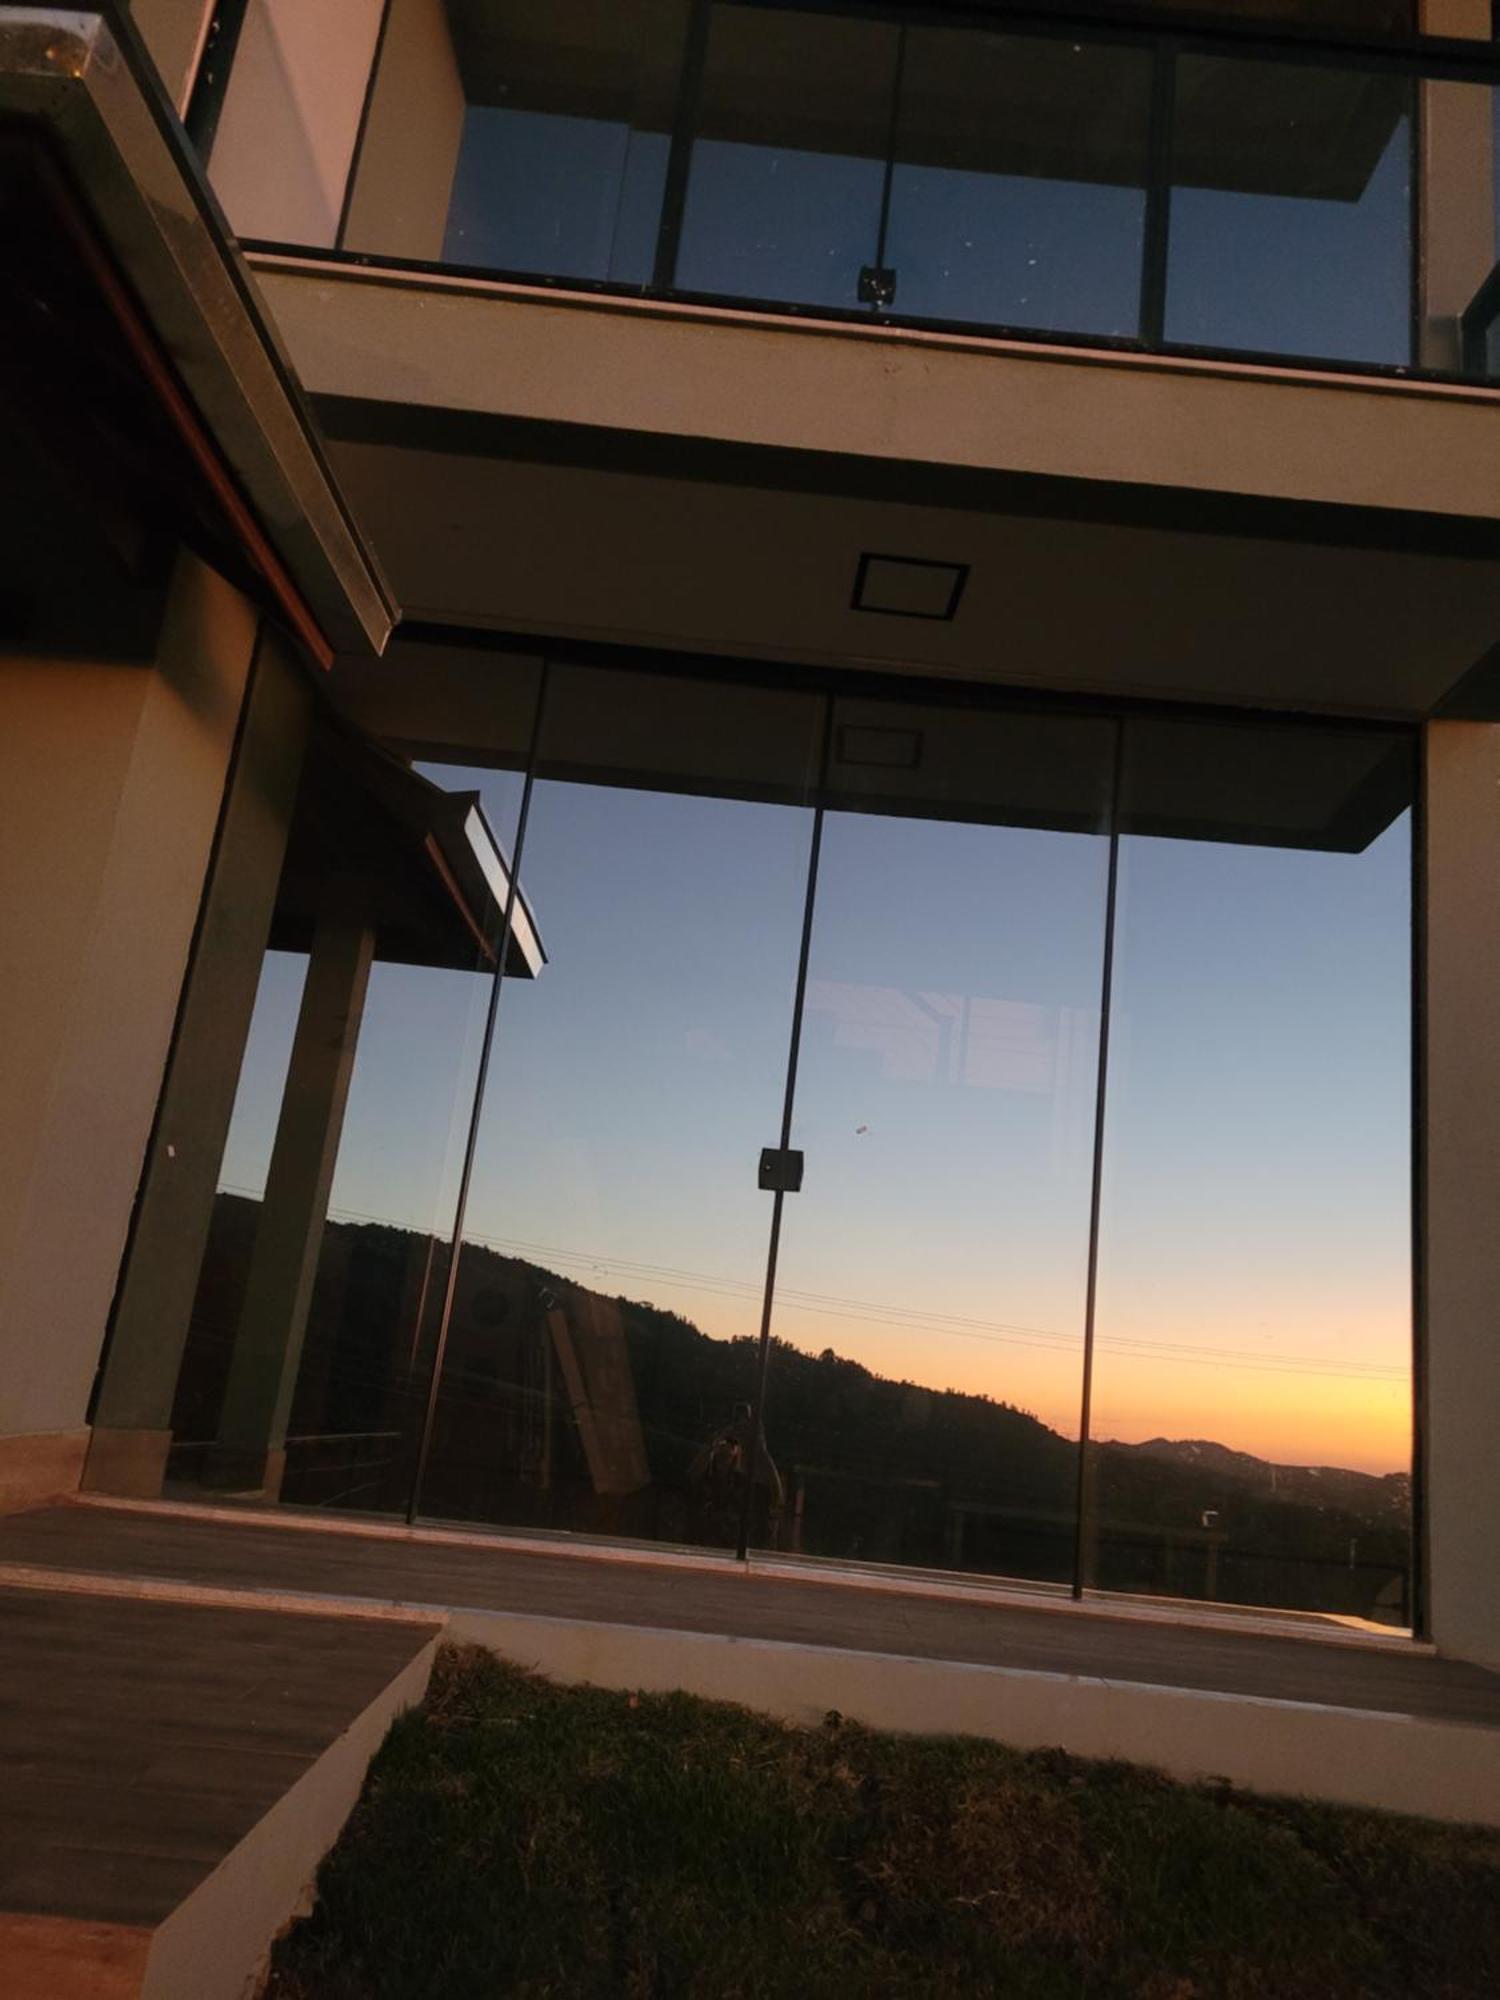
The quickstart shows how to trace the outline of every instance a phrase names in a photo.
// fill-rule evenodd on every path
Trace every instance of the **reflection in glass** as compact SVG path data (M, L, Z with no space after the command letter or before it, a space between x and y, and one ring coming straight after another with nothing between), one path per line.
M963 29L913 27L904 31L886 260L895 274L895 307L904 314L1071 332L1134 335L1138 327L1153 61L1149 48L1048 37L1000 36Z
M1170 246L1165 331L1170 341L1339 360L1403 364L1411 357L1411 86L1404 77L1297 63L1187 54L1175 63Z
M683 290L855 309L860 302L860 273L876 259L893 104L900 30L891 22L729 5L714 6L674 282Z
M1087 1580L1112 1589L1347 1613L1400 1625L1408 1622L1411 1405L1410 1132L1410 751L1402 737L1226 725L1130 725L1127 736L1093 1404Z
M782 1546L811 1554L1068 1581L1071 1577L1086 1264L1113 739L1111 724L837 702L792 1137L807 1156L803 1192L788 1198L778 1273L766 1436L787 1494Z
M747 1481L764 1517L776 1510L766 1459L753 1449L747 1422L765 1277L768 1202L756 1185L756 1162L780 1118L812 817L804 804L815 763L823 704L809 697L554 666L520 863L548 948L543 977L504 986L422 1507L423 1514L733 1547Z
M241 1076L174 1414L173 1478L306 1504L401 1510L409 1497L462 1157L505 890L505 853L493 821L510 834L520 782L512 774L429 765L425 777L378 755L366 761L341 748L312 760L290 845L271 937L306 945L299 955L269 954Z
M393 0L344 238L350 247L516 272L642 285L652 277L689 0L552 0L542 9L516 0L449 0L441 11L413 0Z
M529 744L538 670L522 662L493 702L496 769L411 765L323 720L316 726L297 786L264 783L261 752L235 767L225 840L191 980L220 997L221 1009L189 1008L173 1065L204 1082L202 1106L173 1082L171 1136L148 1171L153 1223L134 1243L99 1398L106 1437L94 1480L103 1490L196 1492L380 1511L406 1508L410 1495L487 1004L501 944L516 803ZM506 965L517 976L535 976L541 948L524 925L510 934ZM166 1330L147 1305L181 1297L180 1318ZM238 1035L220 1045L243 992ZM250 888L264 894L258 919L246 902Z

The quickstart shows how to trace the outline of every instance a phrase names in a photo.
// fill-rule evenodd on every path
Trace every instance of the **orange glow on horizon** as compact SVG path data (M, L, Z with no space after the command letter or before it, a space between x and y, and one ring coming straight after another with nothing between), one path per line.
M1096 1439L1138 1444L1154 1437L1208 1440L1276 1463L1337 1466L1378 1474L1410 1470L1412 1421L1408 1333L1394 1325L1344 1338L1310 1322L1280 1327L1273 1345L1253 1325L1227 1323L1209 1333L1199 1324L1133 1328L1119 1346L1101 1328L1095 1360L1091 1432ZM1022 1408L1065 1437L1079 1434L1083 1339L972 1336L778 1302L772 1325L775 1337L808 1354L827 1350L884 1376L932 1390L982 1395ZM662 1300L717 1337L754 1337L760 1316L754 1302L705 1293L691 1295ZM1129 1344L1138 1339L1157 1351L1143 1353Z

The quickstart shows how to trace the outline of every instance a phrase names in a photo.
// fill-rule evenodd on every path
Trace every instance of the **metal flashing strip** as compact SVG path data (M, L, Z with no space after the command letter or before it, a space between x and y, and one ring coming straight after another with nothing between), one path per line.
M50 143L51 153L79 194L128 299L153 338L190 412L217 454L242 507L303 603L325 651L380 653L400 613L344 502L288 363L255 297L253 284L157 82L103 14L91 11L0 4L0 117Z

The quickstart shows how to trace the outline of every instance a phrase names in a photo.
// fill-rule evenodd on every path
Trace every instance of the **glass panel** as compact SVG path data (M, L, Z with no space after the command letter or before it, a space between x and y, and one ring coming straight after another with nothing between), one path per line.
M858 307L861 269L875 262L894 99L899 30L894 23L719 4L714 8L674 282L684 290L835 307Z
M550 671L538 768L529 803L521 870L547 955L539 978L505 983L422 1510L425 1514L724 1547L736 1542L765 1271L769 1201L757 1188L757 1157L779 1130L812 819L804 804L816 762L823 704L813 697L557 666Z
M1153 66L1150 48L917 27L904 31L899 111L885 263L895 272L895 307L904 314L1072 332L1133 335L1138 328Z
M124 1411L140 1429L133 1482L150 1452L161 1451L167 1488L384 1512L408 1505L488 998L503 924L519 776L502 768L413 767L328 727L315 735L279 851L258 824L259 851L281 870L233 1107L217 1149L166 1147L149 1195L181 1219L136 1241L121 1297L169 1297L179 1268L196 1293L175 1347L155 1329L150 1350L173 1348L159 1416L143 1415L148 1369L128 1324L113 1349L101 1403L117 1427ZM246 951L241 918L211 902L203 933L216 963L193 972L228 996ZM530 697L496 701L497 716L534 706L536 669L512 669ZM530 715L520 739L493 745L494 762L525 762ZM179 1050L173 1060L210 1075L224 1052ZM230 887L245 884L231 856ZM249 824L236 804L227 824Z
M795 1107L794 1142L807 1156L803 1191L787 1198L775 1301L775 1348L764 1428L785 1503L771 1542L794 1553L1071 1580L1085 1288L1114 726L1106 723L847 701L837 702Z
M686 12L685 0L550 0L548 7L468 5L449 9L468 100L443 251L448 261L645 284L652 275Z
M1090 1580L1108 1588L1356 1615L1398 1625L1409 1622L1411 1380L1410 745L1400 736L1228 725L1128 725L1092 1417Z
M1327 359L1402 364L1411 361L1410 84L1402 77L1294 63L1187 54L1176 62L1166 336L1170 341Z
M393 0L345 231L348 248L518 272L642 285L652 276L689 0L552 0L543 8L507 0Z

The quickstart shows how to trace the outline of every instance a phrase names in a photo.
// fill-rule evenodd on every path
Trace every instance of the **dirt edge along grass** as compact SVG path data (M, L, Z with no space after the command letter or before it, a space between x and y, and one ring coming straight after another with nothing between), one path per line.
M834 1717L805 1729L700 1698L560 1687L470 1647L441 1653L427 1702L393 1725L346 1830L320 1871L318 1905L278 1945L267 2000L467 2000L467 1996L868 1995L1142 1996L1142 2000L1299 2000L1299 1996L1486 1997L1500 1993L1500 1833L1175 1783L1144 1767L1013 1750L982 1739L876 1733Z

